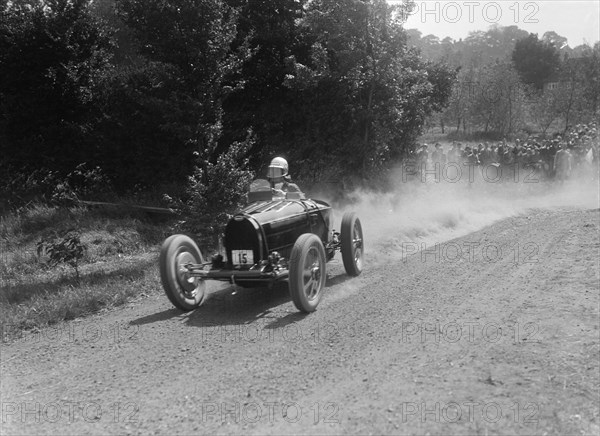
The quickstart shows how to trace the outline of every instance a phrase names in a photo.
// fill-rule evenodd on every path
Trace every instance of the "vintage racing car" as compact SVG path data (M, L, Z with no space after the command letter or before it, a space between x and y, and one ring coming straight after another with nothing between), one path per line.
M313 312L321 300L326 277L326 263L334 257L336 251L341 251L345 271L351 276L359 276L363 266L363 236L361 224L354 212L346 212L343 216L339 233L332 228L333 211L330 205L323 201L307 199L299 192L282 193L272 189L267 180L256 180L251 184L247 205L230 219L225 229L224 240L224 253L215 254L210 261L205 261L197 244L189 237L181 234L171 236L165 240L161 248L159 260L162 285L169 300L177 307L185 311L192 310L201 305L205 297L205 280L219 280L243 287L267 286L281 280L288 280L291 297L298 310L305 312Z

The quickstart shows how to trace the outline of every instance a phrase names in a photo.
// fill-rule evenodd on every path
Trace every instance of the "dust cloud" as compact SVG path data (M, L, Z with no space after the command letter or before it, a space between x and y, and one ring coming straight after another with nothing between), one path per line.
M358 190L350 195L352 204L345 206L334 222L338 223L344 210L352 210L356 212L362 224L365 241L365 253L372 260L402 256L409 245L413 249L423 243L428 247L468 234L503 219L528 213L535 209L547 209L568 208L592 209L600 207L598 180L590 170L563 183L542 180L533 174L524 172L520 174L511 173L500 181L495 181L495 176L486 177L475 172L471 175L443 177L443 174L428 174L426 178L408 177L400 169L391 176L390 185L394 187L391 192L379 193Z

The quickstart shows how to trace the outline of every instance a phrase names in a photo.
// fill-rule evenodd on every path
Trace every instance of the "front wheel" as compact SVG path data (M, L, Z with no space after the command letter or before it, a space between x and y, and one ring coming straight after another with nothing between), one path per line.
M362 227L360 221L354 212L346 212L343 216L342 220L340 236L342 258L345 269L348 275L353 276L357 276L361 274L363 263L363 238Z
M161 248L159 259L160 272L163 288L168 298L174 306L185 311L190 311L200 306L204 300L206 283L204 281L190 276L185 264L199 264L203 263L203 259L200 250L194 241L186 235L173 235L166 239Z
M313 312L317 307L321 299L326 278L326 269L325 250L322 242L319 237L314 234L307 233L300 236L293 247L290 258L289 267L289 286L292 299L297 309L303 312Z

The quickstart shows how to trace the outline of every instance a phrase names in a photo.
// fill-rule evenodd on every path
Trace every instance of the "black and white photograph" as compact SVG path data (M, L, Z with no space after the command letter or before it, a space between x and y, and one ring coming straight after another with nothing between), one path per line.
M600 2L593 0L2 0L0 14L0 435L477 435L600 435Z

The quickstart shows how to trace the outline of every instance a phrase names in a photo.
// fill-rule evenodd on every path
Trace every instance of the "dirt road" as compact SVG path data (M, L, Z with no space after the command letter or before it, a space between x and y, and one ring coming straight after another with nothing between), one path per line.
M348 279L340 262L329 264L326 294L317 311L307 316L297 313L284 286L270 290L243 290L233 295L231 287L213 291L204 306L189 315L174 310L158 288L142 290L140 298L124 308L26 336L12 344L2 344L2 434L316 434L596 434L600 431L599 370L599 210L536 210L497 223L473 233L411 255L391 255L377 266L367 263L361 277Z

